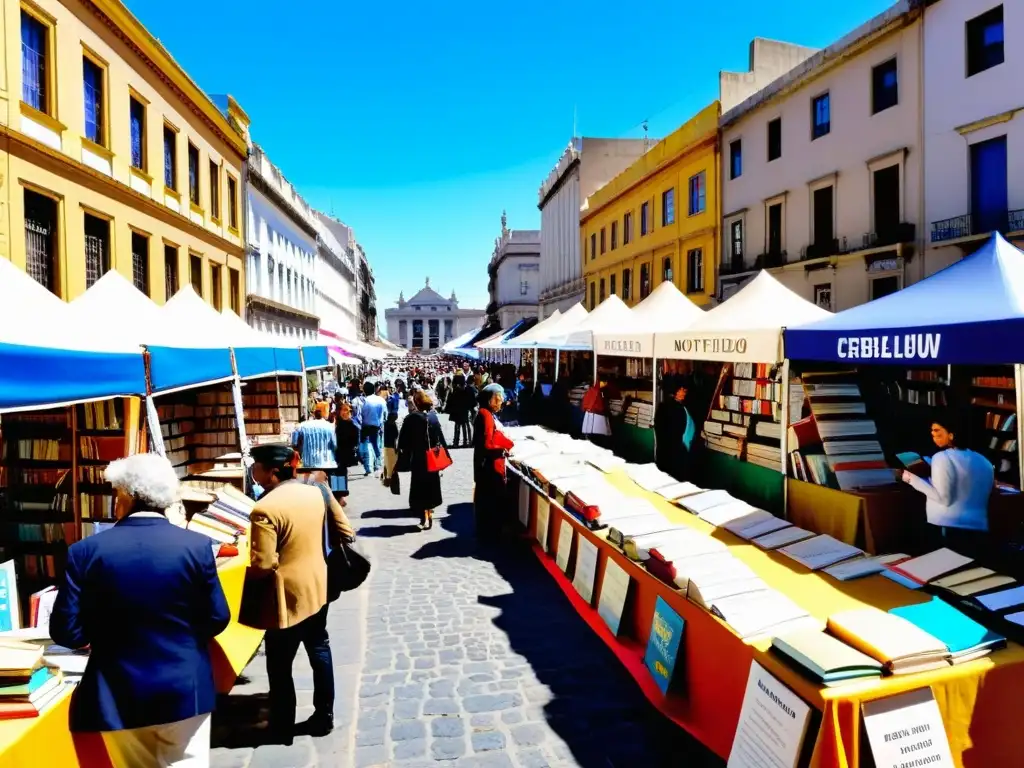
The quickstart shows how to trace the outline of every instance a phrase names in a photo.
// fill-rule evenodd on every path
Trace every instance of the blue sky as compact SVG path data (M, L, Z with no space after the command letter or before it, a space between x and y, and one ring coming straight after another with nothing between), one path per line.
M354 228L375 269L379 310L393 305L401 289L410 296L429 274L432 285L446 296L454 288L463 306L485 306L487 265L505 208L512 228L539 228L536 191L572 136L574 108L579 136L640 137L645 117L652 137L665 135L718 96L718 71L746 69L749 41L756 36L824 47L892 3L887 0L774 0L736 0L703 4L660 0L635 6L620 2L567 3L562 0L522 0L508 5L452 0L436 3L331 1L301 2L182 0L127 0L129 6L208 93L232 93L251 117L254 137L312 205L338 216Z

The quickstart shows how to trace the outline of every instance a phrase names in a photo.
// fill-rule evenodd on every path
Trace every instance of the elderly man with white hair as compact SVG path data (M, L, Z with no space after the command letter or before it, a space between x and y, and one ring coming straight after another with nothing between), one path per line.
M179 482L169 460L154 454L140 454L110 463L105 475L116 491L115 527L75 543L68 550L64 585L60 588L50 621L50 636L59 644L73 648L92 648L84 677L72 696L70 726L74 732L101 732L115 767L176 766L195 768L209 765L210 717L216 698L209 644L229 624L230 612L220 583L210 538L172 525L163 513L179 499Z

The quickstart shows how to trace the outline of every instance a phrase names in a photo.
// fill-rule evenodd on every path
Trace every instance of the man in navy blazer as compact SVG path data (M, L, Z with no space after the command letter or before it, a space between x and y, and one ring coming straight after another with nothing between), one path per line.
M230 612L220 583L210 538L172 525L163 513L179 499L178 479L168 460L155 454L141 454L113 462L105 472L117 495L115 515L120 519L111 529L78 542L68 549L65 583L59 591L50 620L50 635L56 643L72 648L91 647L89 663L71 702L71 730L101 732L116 766L205 766L209 759L209 715L215 707L215 689L208 643L229 624Z

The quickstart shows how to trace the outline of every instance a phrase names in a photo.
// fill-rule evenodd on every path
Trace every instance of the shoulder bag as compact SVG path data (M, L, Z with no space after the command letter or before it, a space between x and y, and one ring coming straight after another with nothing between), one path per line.
M436 444L432 444L431 439L431 434L436 427L439 431L440 426L435 417L432 421L428 415L427 422L427 442L428 446L426 454L426 468L428 472L434 473L443 471L452 465L453 461L447 449L441 440L437 440Z
M330 502L331 498L329 489L324 484L316 484L324 499L325 512L323 536L325 559L327 566L327 602L334 602L344 592L353 590L360 586L367 578L371 569L371 562L360 550L355 541L342 541L341 546L333 549L330 544L329 521L331 510Z

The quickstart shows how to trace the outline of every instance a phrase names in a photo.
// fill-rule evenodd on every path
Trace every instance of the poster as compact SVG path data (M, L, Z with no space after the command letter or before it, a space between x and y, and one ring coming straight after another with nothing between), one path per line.
M550 504L549 498L538 493L537 498L536 531L536 539L540 544L544 552L549 552L548 541L548 536Z
M606 561L604 576L598 604L598 610L599 614L613 634L618 634L631 580L626 571L613 559L609 557Z
M530 493L531 489L528 483L520 479L518 494L518 519L525 528L529 526L530 500Z
M645 663L662 693L667 694L672 681L679 652L685 624L684 620L659 596L657 600L648 643L644 656Z
M953 768L954 764L941 713L930 688L921 688L879 700L865 702L862 706L864 722L876 768L899 768L905 765L925 765L937 768Z
M21 628L21 618L15 564L13 560L9 560L0 564L0 631L7 631Z
M574 535L574 528L567 515L560 520L559 527L556 555L556 562L563 573L567 573Z
M598 548L584 536L579 536L578 541L576 564L573 585L577 591L588 603L592 603L598 559Z
M805 702L755 662L752 662L735 737L726 768L796 768L809 722L810 708Z

